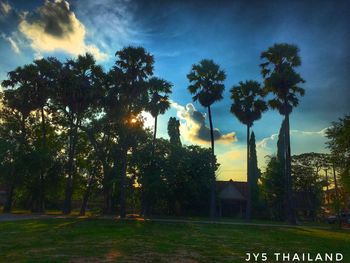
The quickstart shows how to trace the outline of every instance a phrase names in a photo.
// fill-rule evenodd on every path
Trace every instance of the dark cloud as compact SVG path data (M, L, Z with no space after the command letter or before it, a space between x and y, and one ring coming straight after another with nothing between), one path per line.
M3 1L0 1L0 30L2 34L9 35L18 28L17 27L17 26L20 20L20 16L18 12L7 2Z
M38 8L33 12L29 14L26 18L29 23L35 23L39 25L44 28L45 33L46 33L59 38L63 38L67 33L73 32L74 28L74 13L70 10L68 2L62 0L53 2L49 1L45 1L44 5Z

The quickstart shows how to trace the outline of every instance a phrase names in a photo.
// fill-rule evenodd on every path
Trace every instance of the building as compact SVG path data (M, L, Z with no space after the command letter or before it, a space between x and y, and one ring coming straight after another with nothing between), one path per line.
M221 217L243 217L245 214L247 198L247 192L248 188L247 186L247 182L241 182L231 180L227 181L216 181L216 187L218 195L218 215Z

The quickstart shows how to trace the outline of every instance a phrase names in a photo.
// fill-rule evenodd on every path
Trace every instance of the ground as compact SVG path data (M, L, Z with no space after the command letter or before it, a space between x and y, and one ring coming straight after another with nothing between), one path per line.
M203 224L196 222L170 222L120 221L110 218L106 219L76 218L42 218L0 222L0 262L145 262L244 262L245 252L296 252L300 253L305 252L314 253L341 252L344 256L344 262L350 262L350 231L323 228L301 227L291 227L280 225L271 226L265 225L253 225ZM272 260L266 262L276 262Z

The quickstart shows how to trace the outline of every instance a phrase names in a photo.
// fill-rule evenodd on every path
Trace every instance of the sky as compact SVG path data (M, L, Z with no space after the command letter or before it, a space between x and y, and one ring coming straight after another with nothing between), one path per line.
M126 46L142 46L155 57L155 67L154 74L173 83L172 104L168 112L160 117L158 135L167 139L167 122L169 117L176 116L180 121L181 140L185 144L196 144L209 148L210 140L206 109L197 103L192 103L192 98L187 89L189 83L186 77L194 63L198 63L202 59L213 59L226 73L224 99L214 104L212 110L215 132L216 154L221 165L218 172L218 180L246 181L246 128L230 112L231 102L228 90L240 81L255 80L262 82L259 65L261 52L276 43L289 43L299 45L302 64L297 70L306 81L302 86L307 93L300 100L300 104L291 115L291 150L293 155L305 152L327 152L325 132L332 122L350 112L350 1L303 1L299 0L279 1L191 1L151 0L147 1L115 0L79 0L13 1L0 0L0 80L5 79L8 72L19 66L30 63L35 59L48 56L55 56L62 60L89 52L94 55L98 63L108 70L115 62L115 52ZM276 153L277 136L282 119L278 112L270 110L252 126L256 137L259 167L263 170L268 156ZM147 126L152 127L153 119L145 113Z

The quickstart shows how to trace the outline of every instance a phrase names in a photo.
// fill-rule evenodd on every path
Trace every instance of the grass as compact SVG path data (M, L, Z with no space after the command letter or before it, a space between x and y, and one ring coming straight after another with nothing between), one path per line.
M343 253L345 262L350 262L350 231L331 230L310 228L305 227L293 228L278 226L271 227L255 226L212 225L189 223L160 223L137 221L117 221L110 219L47 219L43 220L26 220L7 222L0 222L0 262L7 262L244 262L245 252L265 252L269 253L280 252L316 253L337 252ZM266 262L275 262L271 260Z

